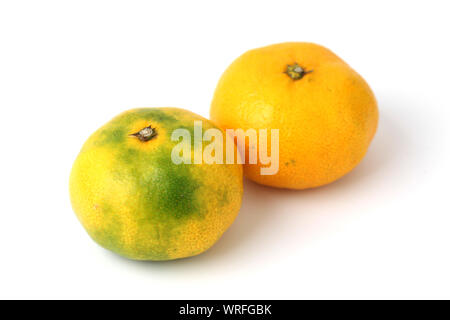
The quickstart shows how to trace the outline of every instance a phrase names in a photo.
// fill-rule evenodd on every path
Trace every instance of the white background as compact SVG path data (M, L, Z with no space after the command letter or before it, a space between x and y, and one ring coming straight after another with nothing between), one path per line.
M450 25L445 1L291 1L179 1L14 1L0 1L0 127L1 147L0 170L0 298L144 298L148 299L203 298L450 298L450 214L449 195L450 51L448 37ZM207 116L214 88L222 72L238 56L249 49L283 41L311 41L327 46L344 59L368 81L377 96L380 112L378 132L366 157L359 167L338 182L315 190L301 191L276 190L246 182L243 204L238 219L213 248L198 257L170 262L136 262L121 258L97 246L85 233L71 209L68 192L68 177L73 162L83 143L91 133L118 113L134 107L177 106Z

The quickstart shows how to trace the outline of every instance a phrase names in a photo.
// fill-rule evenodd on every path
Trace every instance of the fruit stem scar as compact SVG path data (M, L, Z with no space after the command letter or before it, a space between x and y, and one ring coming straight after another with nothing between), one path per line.
M151 125L148 126L135 133L131 134L130 135L130 136L137 137L141 142L145 142L150 140L157 135L156 129L151 127Z
M287 67L284 73L288 75L292 80L299 80L303 78L304 76L305 75L312 72L314 70L308 70L308 71L301 67L300 65L295 62L293 65L287 65Z

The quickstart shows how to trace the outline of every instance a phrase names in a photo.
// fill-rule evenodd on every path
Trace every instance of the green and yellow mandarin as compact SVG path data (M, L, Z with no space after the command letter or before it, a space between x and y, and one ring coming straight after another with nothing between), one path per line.
M193 141L194 120L202 120L203 129L218 128L212 122L186 110L171 108L145 108L130 110L119 115L94 133L84 145L73 166L70 178L70 191L72 206L82 224L92 238L103 247L129 258L139 260L169 260L196 255L210 248L233 222L240 208L243 190L241 165L213 164L174 164L171 159L172 148L180 142L171 141L171 134L176 129L183 128L189 130ZM147 139L138 133L147 133Z

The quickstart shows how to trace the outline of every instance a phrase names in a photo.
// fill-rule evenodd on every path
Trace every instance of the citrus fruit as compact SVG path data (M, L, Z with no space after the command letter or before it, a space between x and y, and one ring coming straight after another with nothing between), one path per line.
M210 118L224 129L268 129L268 136L272 129L279 129L279 166L277 174L261 174L261 168L265 166L259 159L253 164L246 162L244 166L244 174L252 180L261 184L282 188L303 189L325 185L338 179L353 169L363 158L376 131L378 119L378 111L375 96L363 78L341 59L328 49L312 43L292 42L272 45L248 51L234 61L223 74L215 91L210 110ZM256 145L245 144L246 153ZM272 151L268 141L268 150Z
M240 208L243 189L242 180L242 165L233 164L175 164L171 159L172 149L180 142L172 141L171 133L176 129L184 129L192 133L194 120L200 120L204 129L217 128L212 122L186 110L171 108L143 108L130 110L119 115L96 131L85 143L73 166L70 177L70 193L72 206L79 220L93 240L105 248L132 259L141 260L169 260L196 255L211 247L232 223Z

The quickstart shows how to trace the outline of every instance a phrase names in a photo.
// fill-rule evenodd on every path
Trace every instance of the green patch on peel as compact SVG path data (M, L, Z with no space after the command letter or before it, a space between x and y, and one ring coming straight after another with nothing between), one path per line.
M183 174L170 172L164 172L157 181L164 181L159 189L158 207L161 209L161 213L168 214L172 217L179 219L198 213L198 206L195 197L195 193L199 186L199 184L188 174Z
M113 128L106 130L104 130L99 133L99 137L97 141L96 140L95 145L99 146L110 145L116 145L124 142L127 135L127 131L120 127L113 127Z
M197 200L196 192L201 185L200 182L195 179L191 173L191 166L185 164L175 165L172 161L170 155L170 149L166 150L162 149L155 157L156 170L147 186L149 192L148 197L155 196L159 214L165 218L169 217L177 219L181 219L188 216L199 214L199 204ZM152 191L157 191L157 194L153 194Z

